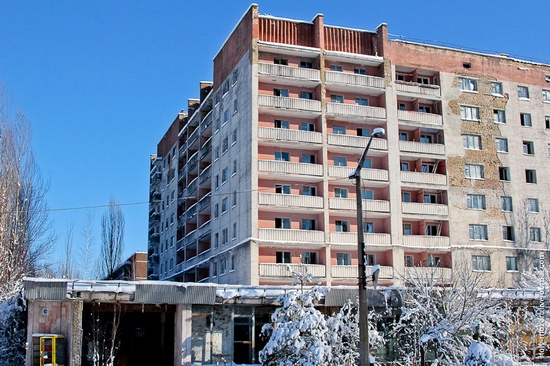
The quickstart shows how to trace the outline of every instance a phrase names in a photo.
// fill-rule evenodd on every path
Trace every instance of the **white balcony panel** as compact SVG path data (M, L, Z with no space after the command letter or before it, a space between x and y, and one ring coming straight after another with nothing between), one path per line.
M332 116L352 117L369 118L386 119L386 111L384 108L376 107L364 106L352 104L337 103L333 103L329 102L327 105L327 115Z
M411 111L398 110L398 119L401 121L407 121L435 126L442 126L443 123L442 116L437 114L426 113Z
M415 235L404 235L403 238L403 244L405 247L416 248L436 249L437 248L450 248L450 242L449 237L443 236L437 236Z
M448 215L448 206L443 204L432 204L412 202L402 202L402 212L405 214L414 214L431 215L444 216Z
M426 96L441 97L440 86L436 85L429 85L410 82L400 81L395 82L397 92L402 92L423 95L421 96Z
M358 245L357 232L329 232L329 239L332 244ZM364 236L364 241L366 245L391 245L391 238L390 234L382 233L365 233Z
M383 78L366 75L355 74L340 72L330 71L326 71L326 83L336 83L348 85L358 86L370 88L385 89L385 82Z
M430 267L405 267L405 276L415 278L428 278L439 279L443 281L450 281L452 276L452 268Z
M258 129L258 137L261 139L276 140L291 141L309 143L322 144L322 133L318 132L313 132L298 130L278 128L260 127Z
M265 277L292 277L292 273L288 269L288 267L297 272L304 272L305 268L303 265L297 264L269 263L260 263L260 276ZM326 269L325 265L318 265L308 264L307 267L307 272L313 274L313 276L318 278L326 276Z
M362 168L361 171L361 179L371 180L378 181L388 181L388 170ZM329 177L347 178L355 171L355 167L330 166L328 166Z
M258 105L263 107L278 108L290 110L294 110L312 112L321 113L321 102L317 100L304 99L300 98L295 98L283 97L268 95L258 95Z
M301 79L307 80L320 81L320 71L315 69L302 68L283 65L263 63L258 63L258 74L265 74L278 77L292 78Z
M354 265L337 265L331 267L331 274L333 278L337 278L358 279L358 266ZM393 268L390 266L380 266L379 279L393 279ZM370 274L372 270L372 266L367 266L366 269L367 274L371 275Z
M297 163L283 161L269 160L258 160L258 167L259 171L276 173L279 174L291 174L304 175L323 176L323 166L319 164Z
M292 195L290 194L266 193L259 193L259 204L262 205L277 207L297 208L316 209L323 209L323 197L317 196Z
M328 144L331 145L337 146L352 147L364 149L368 143L369 137L352 136L348 135L328 134ZM378 138L373 138L370 149L387 150L387 140Z
M329 199L329 208L337 210L350 210L357 211L357 202L355 198L338 198L334 197ZM389 212L389 201L381 200L362 200L363 209L368 212Z
M324 232L315 230L301 230L287 229L265 228L259 228L258 231L259 237L261 240L281 242L288 242L311 243L324 243Z
M429 173L415 172L411 172L401 171L401 181L405 183L417 183L424 184L443 185L447 184L446 176L441 174Z
M404 152L408 152L429 154L444 155L445 153L445 145L441 144L430 143L426 143L410 141L405 141L399 140L399 147L400 151Z

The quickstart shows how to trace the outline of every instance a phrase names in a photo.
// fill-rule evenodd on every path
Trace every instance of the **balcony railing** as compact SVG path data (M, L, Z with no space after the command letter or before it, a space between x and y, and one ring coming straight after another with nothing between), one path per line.
M186 211L185 215L186 215L185 217L187 221L195 219L197 214L197 209L198 205L199 204L195 203Z
M211 231L211 221L209 220L200 226L197 230L197 235L200 239L201 238L205 235L210 233Z
M388 181L388 171L379 169L366 169L361 169L361 179L371 180L376 181ZM328 166L328 173L330 177L348 178L350 174L351 174L355 171L355 167L339 166Z
M326 82L338 83L342 84L372 88L385 89L385 82L383 78L366 75L355 74L340 72L330 71L326 71Z
M338 198L334 197L329 199L329 208L339 210L357 210L356 202L356 198ZM381 200L362 200L363 209L368 212L389 212L389 201Z
M265 74L278 77L283 77L301 79L307 80L320 81L320 71L315 69L301 68L283 65L263 63L258 63L258 74Z
M451 280L452 276L452 268L434 267L405 267L405 276L407 277L411 276L413 278L430 278L439 279L445 281Z
M186 247L196 243L197 237L197 230L193 230L184 237L183 242L183 246Z
M185 190L185 197L190 197L195 195L196 193L197 188L199 179L199 177L196 177L188 184Z
M292 273L288 269L288 267L295 271L300 272L304 272L306 268L302 265L296 264L270 263L260 263L260 276L265 277L292 277ZM326 277L326 265L320 265L308 264L307 267L307 272L313 274L314 277L318 278L322 277Z
M352 117L369 118L375 118L382 119L386 118L386 109L378 107L364 106L352 104L336 103L329 102L327 105L327 115L332 116Z
M429 173L417 172L411 172L401 171L401 181L405 183L419 183L424 184L443 185L447 184L446 176L442 174Z
M190 147L197 141L199 134L199 130L198 128L193 131L193 132L189 137L187 141L187 146Z
M201 185L201 186L205 183L210 182L211 176L211 172L212 166L210 165L204 169L204 171L203 169L199 175L199 185Z
M323 166L319 164L298 163L282 161L270 160L258 160L258 167L259 171L270 172L280 174L290 174L305 175L322 176L323 174Z
M443 123L442 116L437 114L425 113L413 111L398 110L398 119L401 121L408 121L417 123L437 126L441 126Z
M197 167L199 155L199 152L197 151L190 157L188 162L187 165L187 171L189 172L193 170L193 169Z
M317 100L304 99L300 98L295 98L283 97L267 95L258 95L258 105L261 107L282 108L290 110L321 113L321 102Z
M355 265L337 265L331 267L331 274L333 278L337 278L356 279L358 278L358 267ZM380 266L379 279L393 279L393 268L390 266ZM372 266L367 266L366 269L367 274L370 274L372 270Z
M309 209L323 209L323 197L315 196L294 195L288 194L266 193L259 193L258 201L260 205L270 206L277 207L298 208Z
M198 203L198 208L199 212L203 211L204 210L209 207L210 207L211 199L211 192L210 192L204 196L203 197Z
M357 232L329 232L329 240L332 244L353 245L357 245L358 238L357 237ZM391 245L391 235L384 233L364 233L364 241L366 245Z
M201 132L203 132L211 125L213 117L213 113L211 110L203 119L201 122Z
M203 145L200 149L200 159L203 160L206 155L212 150L212 137L210 137Z
M365 137L345 135L333 134L328 134L328 145L352 147L364 149L368 142L369 137ZM373 138L370 149L387 150L387 140L378 138Z
M426 96L430 96L441 97L440 86L436 85L429 85L410 82L400 81L395 81L396 88L397 92L403 92L423 95Z
M259 228L258 232L260 240L277 241L288 242L311 243L324 243L324 231L308 230L282 229L271 228Z
M264 139L290 141L321 144L322 142L322 134L318 132L313 132L298 130L277 128L259 127L258 132L258 138Z
M448 206L443 204L431 204L427 203L407 202L402 202L402 212L405 214L416 214L431 215L444 216L448 215Z
M399 147L400 151L418 153L432 154L443 155L445 154L445 145L441 144L430 143L426 143L410 141L405 141L399 140Z
M403 244L405 247L433 249L438 248L450 248L450 242L449 237L443 236L438 236L416 235L404 235L403 238Z

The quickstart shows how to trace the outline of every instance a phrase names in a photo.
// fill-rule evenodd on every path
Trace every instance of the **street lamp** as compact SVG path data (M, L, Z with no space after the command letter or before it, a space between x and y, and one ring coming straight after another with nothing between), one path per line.
M359 342L360 366L370 366L370 353L368 329L368 314L367 291L367 279L366 268L367 258L366 247L364 241L362 196L361 187L361 170L372 141L373 137L383 137L386 131L382 128L375 128L370 136L366 147L359 160L358 166L354 172L348 176L351 179L355 179L356 193L357 217L358 253L359 267L358 265L359 293Z

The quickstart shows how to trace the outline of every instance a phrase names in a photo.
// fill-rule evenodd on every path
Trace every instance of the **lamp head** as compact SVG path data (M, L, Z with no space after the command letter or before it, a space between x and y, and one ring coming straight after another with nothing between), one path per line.
M374 132L370 135L373 137L375 137L379 138L384 136L385 134L385 130L382 128L376 128L372 131Z

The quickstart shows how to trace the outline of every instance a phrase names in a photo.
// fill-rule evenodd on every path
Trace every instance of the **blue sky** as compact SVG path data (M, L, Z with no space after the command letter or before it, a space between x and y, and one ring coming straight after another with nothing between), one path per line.
M126 220L125 257L136 251L147 251L149 155L156 152L156 145L179 111L186 108L187 99L198 97L199 82L212 80L212 59L251 2L240 0L222 1L206 0L192 3L181 1L0 1L0 81L11 95L16 109L24 111L32 123L34 150L44 177L50 184L47 200L58 241L52 260L59 260L69 222L74 225L76 246L85 223L86 207L95 206L95 253L100 251L100 221L111 196L122 204ZM550 63L549 27L550 0L510 1L457 0L399 1L340 1L310 0L276 1L259 1L259 13L309 21L318 13L325 14L325 24L373 30L382 22L388 23L389 33L417 41L429 41L488 52L503 53Z

